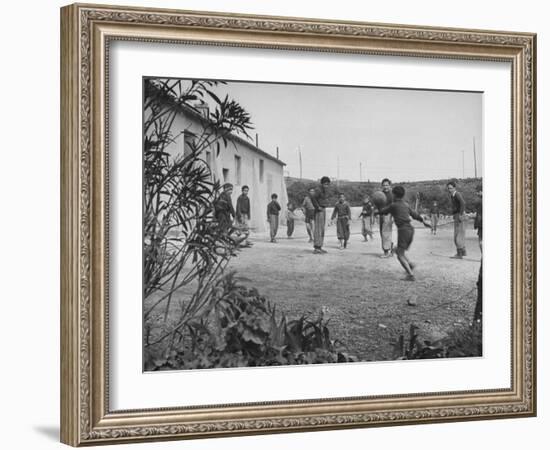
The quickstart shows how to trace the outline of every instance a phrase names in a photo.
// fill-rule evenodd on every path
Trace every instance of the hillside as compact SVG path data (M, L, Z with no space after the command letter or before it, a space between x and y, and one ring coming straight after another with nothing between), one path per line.
M442 214L450 213L450 199L445 185L451 179L443 179L412 182L394 182L393 185L402 185L406 190L406 200L414 207L416 194L420 192L420 209L426 209L434 200L438 201ZM340 181L338 188L334 183L330 186L331 199L335 204L339 192L344 193L351 206L360 206L365 195L370 195L374 192L380 190L380 183L370 182ZM285 177L289 201L300 206L309 188L318 186L318 181L314 180ZM457 184L457 188L465 198L467 212L474 212L479 199L476 195L476 189L482 182L482 178L468 178L464 179L453 179Z

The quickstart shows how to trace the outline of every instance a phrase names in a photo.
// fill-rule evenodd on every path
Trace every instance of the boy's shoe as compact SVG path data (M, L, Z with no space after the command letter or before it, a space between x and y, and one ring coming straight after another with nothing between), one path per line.
M389 258L393 256L391 253L385 253L381 255L380 254L380 258Z
M407 281L412 281L412 282L416 281L415 276L413 275L408 275L402 280Z
M314 249L313 252L315 254L322 254L323 252L319 249Z
M454 259L462 259L462 254L457 253L457 254L449 258Z

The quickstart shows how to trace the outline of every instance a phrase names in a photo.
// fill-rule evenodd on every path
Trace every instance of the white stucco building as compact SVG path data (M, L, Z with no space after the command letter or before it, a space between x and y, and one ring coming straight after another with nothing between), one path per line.
M249 141L234 134L229 134L226 146L223 141L219 140L220 148L219 155L215 144L205 150L204 158L208 164L215 178L223 184L227 182L234 184L233 197L234 207L243 185L249 186L249 194L251 209L251 220L250 225L253 232L264 232L268 227L266 220L266 209L273 193L278 194L278 200L282 208L280 216L281 224L284 220L284 213L288 199L283 171L285 163L261 149ZM193 139L203 133L203 128L208 125L207 110L202 114L189 107L183 107L178 113L171 128L175 140L165 150L174 155L185 151L185 146Z

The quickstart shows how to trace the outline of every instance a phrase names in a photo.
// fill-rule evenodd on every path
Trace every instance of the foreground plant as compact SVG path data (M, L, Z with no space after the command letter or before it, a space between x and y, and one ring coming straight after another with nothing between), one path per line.
M482 335L481 324L475 323L469 326L464 326L452 329L447 336L436 341L422 340L417 333L418 328L414 324L410 324L408 336L403 332L400 335L397 340L393 345L395 359L427 359L444 358L467 357L474 357L482 355Z
M253 288L247 288L238 284L233 274L227 274L216 283L212 302L202 315L185 324L173 346L161 352L147 352L146 370L189 369L199 369L221 367L240 367L351 362L358 360L345 352L340 343L331 339L328 324L322 317L311 319L304 316L290 321Z

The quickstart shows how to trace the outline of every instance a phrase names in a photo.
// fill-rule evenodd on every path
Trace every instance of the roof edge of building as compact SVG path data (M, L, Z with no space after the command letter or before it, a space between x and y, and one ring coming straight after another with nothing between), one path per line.
M235 134L230 132L227 138L238 142L248 147L252 150L261 155L267 159L271 160L283 166L286 166L286 163L272 155L261 149L252 143L241 137ZM204 123L210 123L210 121L192 107L187 105L179 105L182 112L186 112L190 114L197 119Z

